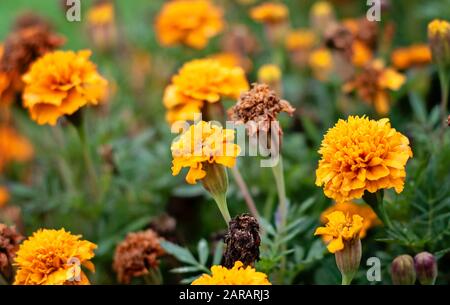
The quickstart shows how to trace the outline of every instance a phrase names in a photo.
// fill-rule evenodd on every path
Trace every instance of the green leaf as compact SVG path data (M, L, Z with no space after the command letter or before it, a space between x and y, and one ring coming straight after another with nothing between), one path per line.
M209 251L208 244L205 239L201 239L198 243L197 248L198 249L199 261L201 265L205 265L207 261L207 259L209 255Z
M175 244L165 240L162 240L160 243L163 249L168 253L172 255L182 262L193 265L197 265L198 263L192 254L188 249L181 247Z
M183 267L175 268L169 271L172 273L176 273L178 274L185 273L198 272L202 271L202 269L196 266L185 266Z
M213 258L212 265L220 265L223 255L224 247L224 243L222 242L218 242L215 249Z

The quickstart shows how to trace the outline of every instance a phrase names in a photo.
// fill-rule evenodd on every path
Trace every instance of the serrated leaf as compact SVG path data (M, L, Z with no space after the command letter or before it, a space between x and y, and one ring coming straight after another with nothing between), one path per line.
M198 243L197 248L199 257L199 261L201 265L205 265L207 261L209 255L209 251L208 244L205 239L201 239Z
M220 265L223 255L224 247L224 243L220 242L218 242L215 249L213 257L212 265Z
M189 264L194 265L198 264L198 263L190 251L185 248L179 246L175 244L165 240L161 240L160 244L165 251L170 254L177 258L180 261Z
M199 267L195 266L185 266L183 267L175 268L169 271L172 273L178 273L176 274L186 273L197 272L202 271Z

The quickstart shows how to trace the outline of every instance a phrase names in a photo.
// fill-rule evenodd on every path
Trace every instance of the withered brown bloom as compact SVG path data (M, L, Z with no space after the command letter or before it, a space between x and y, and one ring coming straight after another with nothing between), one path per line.
M254 83L249 91L242 93L238 101L228 112L229 117L238 124L245 124L249 122L253 122L257 125L249 125L248 130L250 137L260 131L265 132L269 132L273 121L277 121L277 117L280 112L285 112L292 116L295 110L288 101L282 99L276 94L274 90L270 89L268 85Z
M16 231L15 227L8 227L7 225L0 223L0 274L9 281L12 280L13 274L12 263L17 251L18 251L20 242L23 240L23 236Z
M352 33L348 28L343 25L339 24L334 24L326 30L324 37L325 39L326 46L332 50L337 51L343 54L346 58L350 60L353 54L353 50L352 48L354 40L354 37Z
M259 233L259 225L257 219L248 214L243 214L237 216L230 221L228 231L225 236L226 249L224 255L224 267L231 269L236 261L241 261L246 266L253 266L256 261L259 260L259 248L261 240Z
M149 229L149 230L131 233L128 234L125 239L116 247L113 264L113 268L117 275L118 281L122 283L127 284L131 282L132 278L142 276L148 274L151 269L158 268L159 264L158 258L164 254L164 252L159 242L160 238L154 231Z

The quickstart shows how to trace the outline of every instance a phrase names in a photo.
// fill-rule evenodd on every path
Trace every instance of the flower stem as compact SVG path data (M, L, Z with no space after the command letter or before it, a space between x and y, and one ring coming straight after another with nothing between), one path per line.
M440 70L439 68L439 76L441 88L441 99L442 97L441 104L441 140L443 141L445 130L447 127L447 114L448 116L447 110L449 95L449 83L448 74L446 70L441 68Z
M342 280L341 285L350 285L352 281L352 277L344 275L342 275Z
M227 202L226 197L226 193L222 193L218 194L212 194L213 197L227 225L227 227L231 219L230 214L228 210Z
M287 200L285 188L285 183L283 171L283 162L281 154L279 157L279 161L272 169L276 184L278 193L279 203L278 211L279 215L279 226L280 230L284 229L287 221Z
M392 223L387 212L385 208L383 197L384 197L384 191L382 190L378 190L377 192L373 193L366 191L363 196L363 200L371 207L382 221L384 225L390 228L392 227Z
M255 203L252 198L247 186L237 166L237 165L231 169L234 178L240 190L248 208L250 212L255 218L260 219L260 216Z

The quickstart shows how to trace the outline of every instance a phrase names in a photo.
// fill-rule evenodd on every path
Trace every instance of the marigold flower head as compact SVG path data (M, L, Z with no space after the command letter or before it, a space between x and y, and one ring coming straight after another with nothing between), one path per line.
M322 223L326 224L328 220L327 220L326 216L331 213L335 211L340 211L347 215L347 214L351 217L354 215L360 215L363 219L363 225L360 232L359 236L361 239L365 237L369 229L373 227L381 224L381 222L378 218L376 214L371 207L365 204L358 204L350 201L348 202L337 203L327 209L323 212L321 214L320 218ZM325 241L328 241L325 236L323 236Z
M372 60L373 55L372 52L368 46L362 42L358 40L355 40L352 45L352 63L357 67L362 67Z
M258 22L264 23L271 24L279 23L285 21L288 17L289 12L287 7L284 4L275 2L265 2L253 8L250 11L250 15L252 19Z
M0 208L7 204L10 198L10 196L9 192L7 188L3 186L0 186Z
M431 51L428 45L422 44L413 45L408 47L400 48L393 51L391 55L391 60L394 67L400 70L411 68L409 67L424 65L430 63L432 59Z
M320 227L316 229L314 235L323 235L328 236L331 240L327 247L327 248L331 253L335 253L344 249L344 241L351 241L358 238L361 230L363 226L363 218L359 215L356 214L351 216L349 214L345 214L341 211L335 211L325 216L328 221L324 227Z
M261 272L258 272L253 268L251 266L243 267L243 263L238 260L230 270L224 267L219 265L210 267L212 275L204 274L192 282L192 285L271 285L267 277L267 275Z
M394 188L398 194L403 190L406 173L405 166L412 154L408 138L392 128L387 118L379 120L371 120L366 117L351 116L346 120L339 120L336 125L327 132L322 142L319 153L322 157L316 171L316 186L324 186L324 192L326 196L334 199L338 202L343 202L362 197L365 191L373 193L380 189Z
M434 20L428 24L428 35L430 38L434 38L438 37L447 38L450 34L450 24L449 22L445 20L436 19Z
M318 79L323 81L327 79L332 71L334 66L332 53L328 49L324 48L313 50L309 56L309 64L315 77Z
M280 99L274 90L271 90L267 84L253 84L251 90L242 94L241 95L237 103L230 109L228 114L231 119L239 124L245 124L249 122L255 122L257 130L249 129L248 131L250 135L254 135L257 131L269 132L271 126L271 122L276 121L277 117L280 112L285 112L292 115L295 110L288 101ZM249 126L249 128L253 128L253 126Z
M0 274L4 276L8 281L12 276L12 266L13 260L19 247L20 242L23 240L23 236L19 233L17 231L15 227L9 227L4 224L0 223Z
M300 29L292 31L286 36L285 43L287 50L291 51L302 50L306 50L310 49L316 44L317 40L316 34L312 31L308 29Z
M432 51L433 59L441 68L448 69L450 66L450 25L449 21L436 19L429 23L428 28L428 36L430 47Z
M114 8L113 4L109 1L101 0L103 1L96 1L99 3L94 4L89 10L87 16L87 20L90 25L96 26L109 24L114 22L115 16Z
M280 81L282 76L282 72L280 68L280 67L274 64L268 64L261 66L258 70L258 78L259 82L269 84Z
M172 84L166 88L163 99L164 104L168 111L166 118L170 124L178 120L194 120L194 114L200 112L205 103L216 103L223 97L238 98L241 92L248 90L249 86L243 69L239 67L229 67L220 63L220 61L212 59L200 59L187 62L172 79Z
M234 144L235 131L223 128L210 122L201 121L190 126L188 130L184 132L181 136L172 143L171 149L173 158L172 167L172 172L174 176L179 174L183 167L189 167L189 171L186 177L186 181L190 184L196 184L197 180L203 179L206 175L204 168L206 163L213 164L219 164L230 168L235 165L236 157L240 154L240 149L238 145Z
M21 244L15 259L15 264L18 269L16 275L14 284L19 285L48 285L89 284L89 280L81 269L81 265L94 273L94 264L90 261L94 256L94 250L97 246L89 241L81 240L81 235L73 235L63 229L58 230L46 229L41 229L36 232Z
M149 269L158 268L159 264L158 258L164 254L164 251L161 247L159 241L160 237L152 230L149 230L131 233L128 234L125 239L117 247L114 256L113 268L117 274L118 282L126 284L130 283L133 277L138 277L149 273Z
M34 151L32 146L30 142L24 137L19 134L16 130L11 127L0 125L0 174L10 162L26 162L30 160L34 155Z
M329 2L325 1L317 1L312 5L310 12L310 18L313 29L317 32L323 34L323 31L336 22L335 19L335 15L333 7Z
M349 92L356 90L359 97L365 102L374 106L377 113L382 114L388 113L390 108L388 90L397 91L405 83L406 77L395 70L391 68L386 68L382 62L378 60L375 60L365 65L361 72L357 74L354 78L345 84L343 88L345 92Z
M172 46L178 44L183 44L193 48L200 49L204 48L207 44L209 39L220 33L224 27L224 23L221 9L217 7L209 0L178 0L166 2L156 19L156 23L155 28L158 40L163 46Z
M28 72L22 77L25 84L23 95L24 107L28 109L32 119L41 125L46 124L55 125L57 121L61 116L73 114L82 107L88 105L96 105L106 96L107 90L107 82L97 71L96 67L89 59L91 53L88 49L76 52L70 51L56 51L45 55L39 59L33 64Z

